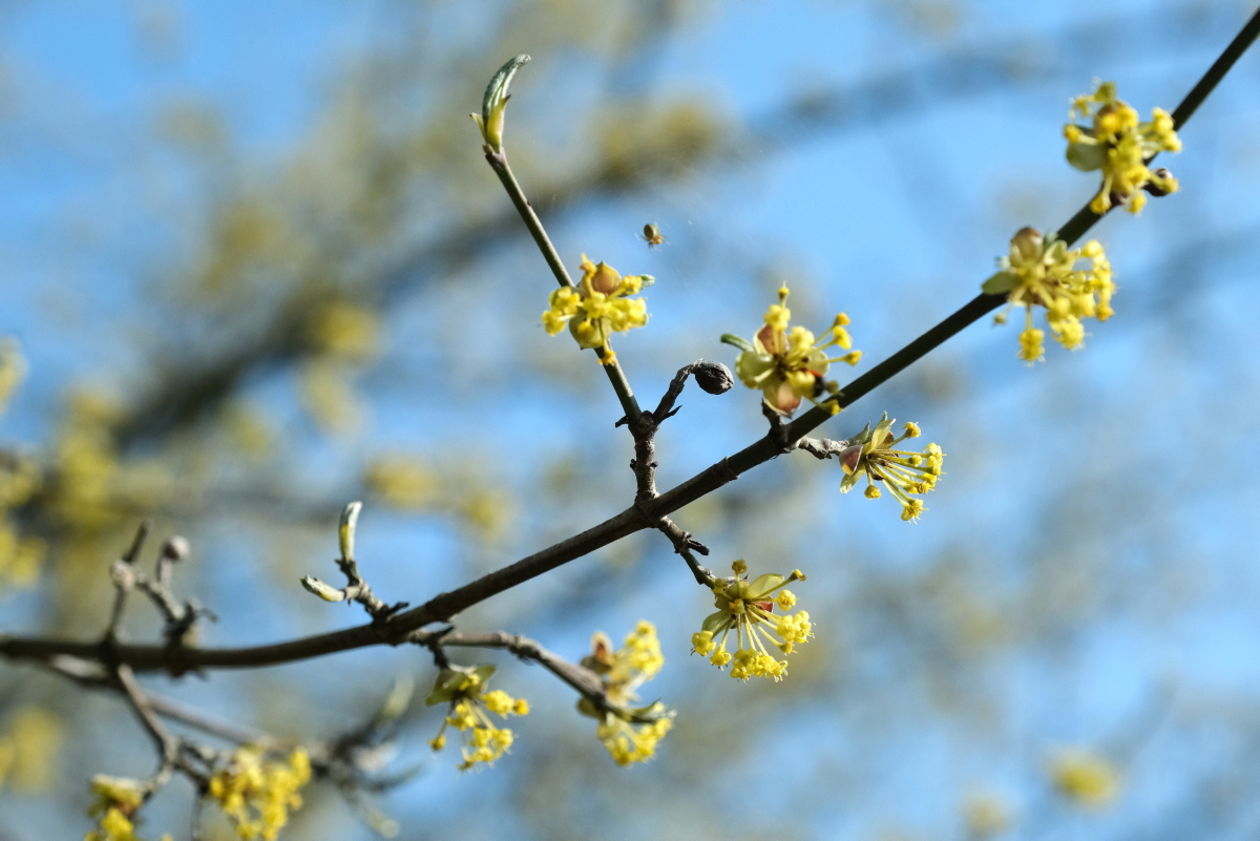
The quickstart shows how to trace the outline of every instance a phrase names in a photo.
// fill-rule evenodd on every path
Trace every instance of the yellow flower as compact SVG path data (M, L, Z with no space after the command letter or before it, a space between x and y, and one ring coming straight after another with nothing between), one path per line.
M638 762L645 762L654 755L656 746L671 728L673 714L658 701L644 707L633 708L629 705L638 700L637 689L659 672L664 662L655 628L650 622L643 619L627 637L623 647L613 652L611 640L602 632L596 633L592 640L593 652L582 660L582 665L596 673L603 683L606 699L614 709L596 707L589 699L583 698L578 705L579 711L599 721L596 734L617 764L623 766Z
M830 328L819 339L810 331L800 326L789 328L790 311L786 304L790 289L785 285L778 290L779 301L768 309L764 317L764 326L756 333L752 342L730 334L722 335L722 341L742 349L736 361L735 372L747 387L763 391L764 403L781 415L791 415L805 398L817 405L819 396L838 394L839 385L824 379L831 363L842 361L854 366L861 357L861 351L852 351L834 358L827 355L826 350L834 345L848 351L853 343L845 327L850 321L844 313L837 314ZM833 411L839 411L838 406L833 403Z
M310 758L304 749L298 747L284 760L267 761L261 748L247 747L234 752L227 766L214 773L207 792L230 819L241 841L257 840L274 841L288 821L290 811L300 808L303 801L298 791L311 779Z
M581 348L607 348L610 334L646 325L648 316L644 299L631 297L655 281L650 275L623 276L605 263L593 264L586 255L582 255L581 266L584 275L576 287L563 286L550 294L550 307L542 316L542 324L549 334L556 335L566 324Z
M1113 314L1110 302L1115 290L1110 264L1099 242L1091 240L1080 248L1071 250L1053 235L1044 236L1035 228L1025 227L1012 237L1009 256L998 259L1000 270L985 281L981 288L986 294L1006 294L1009 306L994 319L1003 324L1010 307L1018 305L1026 308L1025 328L1020 337L1020 358L1030 363L1038 361L1044 357L1044 332L1032 326L1032 308L1037 305L1046 308L1048 324L1056 339L1066 348L1075 349L1083 345L1085 334L1082 319L1091 317L1103 322ZM1092 265L1087 269L1076 269L1076 263L1088 259Z
M709 657L711 663L720 668L732 663L731 677L743 680L753 677L767 677L779 682L786 673L788 663L770 654L767 644L789 655L796 645L805 643L813 633L808 612L774 614L775 607L785 610L795 605L795 596L789 591L776 592L792 581L804 580L806 575L795 569L789 575L765 574L748 581L746 562L739 560L732 565L734 576L716 581L713 586L714 602L718 610L704 618L701 630L692 635L693 652ZM738 646L733 655L726 649L727 637L734 630Z
M921 452L896 449L896 445L907 439L918 437L922 433L916 424L906 422L902 436L893 436L892 427L895 422L886 412L874 428L865 427L838 456L845 475L840 487L842 492L848 493L863 475L867 480L866 496L873 499L882 496L881 488L885 488L903 505L902 520L915 521L924 509L922 501L916 497L932 490L940 477L944 454L938 445L932 443Z
M1175 192L1179 184L1169 173L1149 170L1146 162L1159 151L1179 152L1182 146L1174 130L1172 118L1165 110L1154 108L1151 121L1140 123L1135 109L1116 97L1116 85L1111 82L1097 82L1094 93L1075 98L1068 118L1072 120L1079 118L1088 121L1089 125L1065 124L1064 135L1068 142L1067 159L1072 166L1083 171L1102 170L1102 183L1090 206L1095 213L1104 213L1115 203L1124 204L1131 213L1139 213L1146 201L1143 187L1159 195Z
M524 699L516 699L501 690L487 691L487 682L496 669L493 665L484 664L473 667L449 666L439 672L432 691L425 701L429 706L448 702L449 710L438 733L429 743L434 752L442 750L446 743L445 733L448 727L453 727L463 733L462 763L458 766L460 770L467 770L480 763L491 764L506 753L515 739L511 729L496 727L490 713L506 719L510 715L522 716L529 713L529 703Z
M1118 770L1107 760L1099 755L1078 749L1061 751L1049 764L1049 774L1056 788L1065 797L1085 807L1101 807L1111 802L1119 792L1120 778Z
M95 799L88 811L89 816L97 819L97 826L85 834L84 841L142 841L136 833L135 818L137 812L144 802L148 792L146 784L134 779L96 775L90 783ZM163 836L163 841L169 841L170 836Z
M97 827L85 834L84 841L142 841L135 833L135 826L131 819L118 808L110 807L100 816Z

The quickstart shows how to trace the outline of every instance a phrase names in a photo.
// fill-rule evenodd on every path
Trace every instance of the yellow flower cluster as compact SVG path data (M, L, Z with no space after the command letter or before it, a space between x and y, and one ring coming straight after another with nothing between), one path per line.
M32 585L37 577L46 549L45 543L41 539L22 536L8 514L9 510L25 504L39 489L42 481L35 461L12 455L0 453L0 596L11 587L22 587ZM9 400L26 375L27 365L15 339L0 339L0 414L3 414Z
M1026 308L1025 330L1020 333L1020 358L1030 363L1044 358L1044 332L1032 325L1033 306L1043 306L1047 312L1047 322L1057 341L1068 349L1076 349L1084 343L1085 331L1081 320L1085 318L1108 319L1113 313L1110 302L1115 290L1110 263L1099 243L1093 239L1080 248L1069 250L1064 242L1051 235L1045 237L1035 228L1025 227L1012 236L1009 255L998 259L1000 270L985 281L981 289L987 294L1006 294L1009 306L994 319L1003 324L1010 306L1020 305ZM1076 263L1088 259L1092 265L1087 269L1076 269Z
M120 515L117 501L125 482L111 428L118 416L119 406L108 396L100 392L81 390L71 395L63 427L59 432L54 445L54 466L50 472L56 479L49 504L57 520L72 529L95 530L115 525ZM157 505L156 500L137 504Z
M1154 108L1150 122L1139 122L1137 111L1116 96L1116 85L1111 82L1098 82L1094 93L1074 98L1068 119L1085 119L1089 125L1065 124L1064 135L1068 142L1067 159L1072 166L1083 171L1102 170L1102 181L1099 191L1090 204L1091 211L1104 214L1115 203L1124 204L1131 213L1139 213L1147 201L1142 189L1149 185L1159 196L1178 190L1177 180L1167 173L1152 172L1146 162L1159 151L1180 152L1181 143L1174 130L1172 117L1163 109Z
M600 676L608 702L618 710L597 708L589 699L583 698L578 705L579 711L600 721L596 734L616 763L623 766L638 762L645 762L655 754L656 746L672 727L672 714L658 701L645 707L633 708L628 706L638 699L637 689L661 670L664 662L655 628L651 622L642 619L626 638L623 648L613 651L611 640L603 632L595 633L592 642L592 653L582 660L582 665Z
M1053 784L1063 796L1080 805L1090 807L1101 807L1111 802L1119 792L1120 778L1118 770L1105 758L1087 751L1077 749L1060 752L1050 763L1049 771Z
M609 334L647 325L648 316L645 300L631 297L655 280L650 276L621 275L605 263L593 264L586 255L582 255L581 264L583 275L577 287L563 286L550 294L550 308L542 314L542 323L549 335L556 335L566 324L581 348L598 348L607 350L602 359L608 365L614 357L608 347Z
M310 759L304 748L296 748L284 761L266 761L264 752L258 748L248 747L235 752L227 766L215 773L211 779L208 792L232 822L239 838L248 841L255 839L274 841L288 820L290 812L301 807L302 801L299 791L311 778Z
M142 841L136 833L135 814L144 802L146 791L144 784L133 779L96 775L91 782L91 787L96 799L88 811L89 816L97 819L97 826L85 834L84 841ZM169 841L170 835L163 835L163 841Z
M448 666L440 671L426 703L430 706L449 702L449 710L438 733L429 743L433 751L440 751L446 744L445 732L448 727L454 727L463 733L462 763L458 766L460 770L467 770L478 764L491 764L506 753L515 739L511 729L496 727L490 713L506 719L510 715L522 716L529 714L529 703L524 699L515 699L501 690L487 691L487 682L496 669L493 665L484 664L473 667Z
M801 610L794 614L785 613L777 616L773 612L776 606L786 612L797 603L793 592L781 588L793 581L804 580L806 576L798 569L788 575L764 574L749 582L747 575L747 564L741 559L732 564L734 576L716 581L712 587L717 610L704 619L701 630L692 635L693 652L709 657L711 663L719 668L732 664L731 677L744 680L754 677L767 677L779 682L786 673L788 663L770 654L766 643L789 655L796 645L805 643L812 634L808 611ZM727 636L734 630L736 637L736 649L733 655L726 648Z
M902 505L901 520L914 521L925 509L921 499L916 497L932 490L940 477L944 454L938 444L932 443L921 452L895 449L900 442L921 436L920 428L912 422L905 423L902 435L896 437L891 430L895 421L886 414L874 428L866 426L838 456L845 475L839 490L848 493L863 475L867 480L866 497L874 499L882 495L881 486L886 488Z
M846 351L852 347L851 337L845 328L850 319L843 313L837 314L831 327L819 338L807 329L800 326L789 328L791 313L786 304L790 289L785 285L778 290L779 301L768 309L764 317L764 326L756 333L752 342L729 334L722 336L722 341L742 349L736 361L735 371L745 386L762 391L766 405L781 415L791 415L805 398L815 403L825 394L834 395L839 391L838 384L824 380L831 363L843 361L853 366L861 359L861 351L852 351L837 357L829 357L826 350L834 345ZM833 413L839 411L838 405L832 402Z

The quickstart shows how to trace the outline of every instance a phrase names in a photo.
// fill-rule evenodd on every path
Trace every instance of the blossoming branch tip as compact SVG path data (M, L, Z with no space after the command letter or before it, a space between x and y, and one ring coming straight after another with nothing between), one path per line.
M1146 202L1145 190L1153 195L1165 195L1178 190L1178 181L1166 170L1150 170L1146 163L1160 151L1179 152L1182 145L1174 130L1172 117L1163 109L1154 108L1150 122L1139 122L1137 111L1116 96L1116 87L1114 82L1098 82L1093 93L1074 98L1068 118L1087 120L1086 126L1070 122L1064 126L1064 135L1068 143L1066 155L1071 166L1083 171L1101 170L1102 183L1089 208L1100 215L1106 212L1114 205L1122 204L1133 214L1140 213Z

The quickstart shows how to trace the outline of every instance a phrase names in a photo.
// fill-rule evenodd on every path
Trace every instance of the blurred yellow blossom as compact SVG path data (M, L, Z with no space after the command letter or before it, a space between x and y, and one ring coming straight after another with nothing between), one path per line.
M491 764L506 753L515 739L512 729L497 727L490 714L505 718L511 715L523 716L529 713L529 703L524 699L517 699L500 690L488 690L487 683L496 669L493 665L484 664L473 667L449 666L441 669L426 702L429 706L446 703L450 706L438 733L429 743L434 752L445 748L447 727L453 727L463 733L462 763L458 766L460 770L467 770L480 763Z
M247 747L235 752L226 766L217 771L210 780L208 794L219 806L232 822L239 838L243 841L258 839L273 841L288 821L290 812L303 806L299 790L311 779L310 758L303 748L294 749L284 760L268 760L262 749Z
M321 358L308 362L302 367L300 380L302 401L310 414L324 431L332 433L346 431L359 423L362 415L362 402L350 383L351 372L345 365L329 358Z
M658 701L643 707L631 708L631 704L638 700L637 689L660 671L664 662L655 628L652 623L642 619L626 637L623 647L615 651L607 635L599 631L592 639L592 653L582 660L582 665L597 674L601 679L608 702L619 709L602 709L586 698L578 702L580 713L599 720L596 734L616 763L623 766L638 762L645 762L654 755L656 746L672 727L672 714Z
M1099 242L1091 240L1080 248L1071 250L1053 235L1044 236L1034 228L1024 227L1011 240L1009 255L999 259L999 271L985 281L981 289L988 295L1007 295L1008 307L994 319L1003 324L1011 306L1024 306L1026 311L1025 328L1020 337L1019 357L1030 364L1044 358L1044 332L1033 327L1032 310L1037 305L1047 310L1047 321L1056 339L1066 348L1075 349L1083 345L1085 331L1081 320L1085 318L1108 319L1113 313L1110 302L1115 290L1110 264ZM1089 269L1076 269L1076 263L1088 259L1091 264Z
M137 812L147 797L148 789L144 783L135 779L97 775L91 780L91 787L95 798L88 811L89 816L97 819L97 826L84 835L84 841L142 841L136 833L135 819ZM170 835L163 835L163 841L169 841Z
M968 837L977 839L995 836L1010 828L1013 822L1011 807L1003 799L990 792L976 791L968 794L963 803L962 809Z
M504 534L513 517L512 497L495 487L471 487L459 501L459 509L464 521L475 533L484 538L492 540Z
M363 481L367 489L391 506L402 509L421 509L432 503L436 499L440 484L440 477L417 456L396 453L381 456L372 461L364 471Z
M35 583L39 575L39 571L47 552L47 545L41 538L20 535L14 526L5 519L0 519L0 596L11 587L28 587Z
M754 677L767 677L779 681L786 675L788 663L771 654L767 645L789 655L796 645L805 643L813 634L808 611L788 612L796 603L795 595L783 587L794 581L804 581L805 574L795 569L788 576L768 572L749 582L746 562L738 560L732 564L733 576L715 581L712 587L716 611L703 619L702 628L692 636L693 652L709 657L711 663L720 668L732 663L731 677L744 680ZM727 638L733 629L736 635L736 649L733 656L726 648ZM779 615L773 614L776 607L785 612Z
M1159 196L1178 190L1178 183L1170 174L1150 170L1146 162L1159 151L1180 152L1181 143L1174 130L1172 117L1163 109L1154 108L1151 121L1139 123L1136 109L1116 97L1116 87L1114 82L1098 82L1093 93L1076 97L1068 118L1088 120L1088 125L1066 124L1063 132L1068 142L1067 159L1072 166L1083 171L1102 170L1102 183L1089 208L1096 213L1104 213L1115 203L1124 204L1131 213L1139 213L1147 201L1142 188L1153 188Z
M258 409L239 400L225 408L222 419L228 442L245 455L257 458L269 454L275 446L275 435L264 414Z
M46 553L46 543L40 538L22 535L17 526L8 515L9 510L26 504L43 485L38 464L33 460L19 455L0 453L0 596L10 587L23 587L31 585L38 576L40 566Z
M2 338L0 342L0 414L3 414L11 397L25 377L27 372L27 363L16 340L11 338Z
M1116 767L1101 755L1082 749L1066 749L1055 755L1049 763L1049 774L1055 787L1063 796L1079 805L1090 807L1102 807L1113 801L1119 792L1120 784L1120 774Z
M929 444L922 452L896 449L896 445L910 438L920 437L921 431L916 424L906 422L902 436L895 436L891 428L895 422L885 413L873 430L868 424L838 456L845 475L840 487L842 492L848 493L863 476L867 481L865 495L872 499L880 497L884 487L902 506L902 520L915 521L925 509L918 496L933 490L940 476L944 454L936 443Z
M368 308L345 301L330 301L321 305L311 314L308 329L309 338L318 350L352 361L361 361L371 358L377 350L379 326L377 314Z
M70 397L66 418L53 444L53 469L49 471L50 485L49 507L60 522L72 529L94 529L112 526L117 521L116 486L120 466L110 426L118 417L118 406L109 396L101 392L87 389L75 391Z
M764 326L756 333L752 342L730 334L723 335L721 340L742 350L736 361L735 373L748 388L761 390L766 404L779 414L791 415L805 398L816 404L821 396L838 394L838 384L824 379L832 363L839 362L855 365L861 359L861 351L853 351L851 338L845 327L850 321L846 314L838 313L827 331L819 338L806 328L800 326L789 328L791 313L786 304L790 292L786 284L778 290L778 303L771 306L764 316ZM830 358L826 350L834 346L850 352ZM838 404L830 403L834 411L839 411Z
M12 710L0 731L0 789L7 787L19 792L35 792L47 788L54 780L57 757L62 743L62 726L57 716L44 708L32 705L25 705Z

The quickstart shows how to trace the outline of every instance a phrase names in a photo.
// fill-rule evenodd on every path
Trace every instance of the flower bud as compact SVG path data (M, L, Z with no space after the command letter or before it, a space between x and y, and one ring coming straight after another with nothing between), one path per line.
M182 560L188 556L190 552L190 547L188 541L181 536L175 535L170 538L163 544L162 551L162 557L174 561L178 561Z
M1018 256L1021 262L1035 262L1041 257L1044 241L1041 232L1032 227L1023 227L1011 238L1011 246L1013 254Z
M1175 190L1165 189L1169 182L1175 185L1176 181L1170 172L1167 168L1161 167L1152 171L1153 179L1143 184L1143 189L1149 194L1154 197L1162 197L1167 195Z

